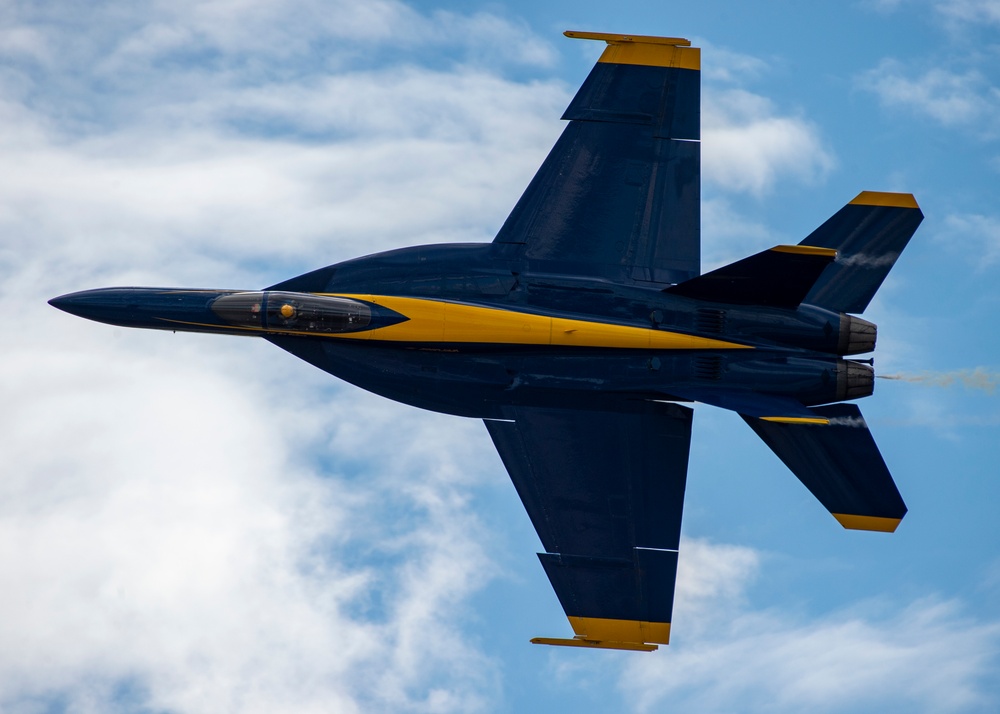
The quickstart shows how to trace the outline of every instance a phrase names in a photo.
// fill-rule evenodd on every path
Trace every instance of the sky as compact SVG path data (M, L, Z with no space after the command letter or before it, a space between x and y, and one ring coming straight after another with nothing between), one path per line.
M0 342L0 711L16 713L309 712L994 712L1000 709L1000 396L1000 2L996 0L851 0L847 2L456 2L231 0L116 3L0 0L0 301L8 321ZM559 117L602 49L600 43L565 39L565 29L689 37L703 51L703 268L709 269L777 244L796 243L863 189L913 192L927 217L864 316L880 325L875 369L886 379L860 405L910 510L895 535L844 531L734 414L697 406L671 644L650 655L529 645L532 636L570 636L570 628L535 556L540 545L481 422L426 413L361 392L256 339L127 330L79 320L45 304L52 296L100 286L135 285L257 289L338 260L410 244L491 240L561 130Z

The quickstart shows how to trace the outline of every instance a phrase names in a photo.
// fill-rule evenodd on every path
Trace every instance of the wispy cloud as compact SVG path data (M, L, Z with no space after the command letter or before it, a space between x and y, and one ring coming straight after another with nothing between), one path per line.
M941 231L936 237L937 242L954 249L961 249L965 258L976 265L979 272L1000 262L1000 217L981 214L952 214L945 218Z
M950 23L953 29L975 25L982 27L1000 23L1000 2L996 0L865 0L862 4L878 12L891 13L901 10L908 9L913 12L919 12L925 8L929 8Z
M945 126L967 126L982 132L984 136L994 136L996 132L996 121L1000 113L1000 89L992 85L986 75L974 68L961 73L938 67L927 70L915 78L898 60L885 59L876 67L863 74L859 80L861 88L874 92L886 107L915 110Z
M964 23L970 23L982 25L1000 25L1000 0L944 0L935 3L935 9L947 18Z
M738 52L722 47L715 46L710 42L700 38L695 41L695 45L702 48L702 75L703 81L712 82L735 82L755 79L767 72L769 66L766 61L756 56Z
M995 670L1000 642L1000 623L978 620L965 614L961 602L924 599L898 605L872 603L807 621L793 613L753 609L744 598L747 582L760 574L760 559L752 550L695 541L683 544L681 563L688 561L678 580L693 572L708 571L713 586L683 591L679 582L678 609L696 623L694 637L685 641L678 636L664 653L628 662L620 687L630 695L638 712L656 711L668 701L671 708L703 712L822 712L872 710L888 706L920 712L987 711L994 703L987 680ZM690 608L687 599L697 594L701 608Z

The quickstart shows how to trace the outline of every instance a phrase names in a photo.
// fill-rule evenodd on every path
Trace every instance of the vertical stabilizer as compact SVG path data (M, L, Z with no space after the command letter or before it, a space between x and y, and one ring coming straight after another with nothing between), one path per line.
M867 306L924 217L912 194L864 191L808 236L800 245L830 248L838 251L836 262L828 266L803 302L838 312L862 313Z

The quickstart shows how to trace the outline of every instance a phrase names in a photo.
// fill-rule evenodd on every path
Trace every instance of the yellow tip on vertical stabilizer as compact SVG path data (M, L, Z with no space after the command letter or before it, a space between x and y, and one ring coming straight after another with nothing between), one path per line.
M852 205L859 205L893 207L918 209L919 207L912 193L904 193L863 191L849 203Z

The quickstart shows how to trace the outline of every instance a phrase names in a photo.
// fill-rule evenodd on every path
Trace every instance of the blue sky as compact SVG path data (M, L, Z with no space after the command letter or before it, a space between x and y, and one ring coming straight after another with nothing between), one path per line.
M506 712L537 711L722 712L995 712L1000 705L1000 587L998 337L1000 294L1000 4L995 0L873 0L869 2L633 3L305 2L222 0L155 3L0 2L0 299L9 322L0 347L0 710L14 712ZM861 190L912 191L927 217L865 316L880 325L877 370L923 381L881 381L861 406L911 511L895 535L844 532L734 414L697 407L672 644L651 655L532 647L532 635L566 636L570 629L534 555L540 546L480 422L424 413L367 395L253 339L128 331L81 321L49 308L44 300L76 289L125 284L257 288L348 257L404 245L491 239L562 128L558 119L601 47L561 37L564 28L691 37L703 50L703 254L706 269L806 235Z

